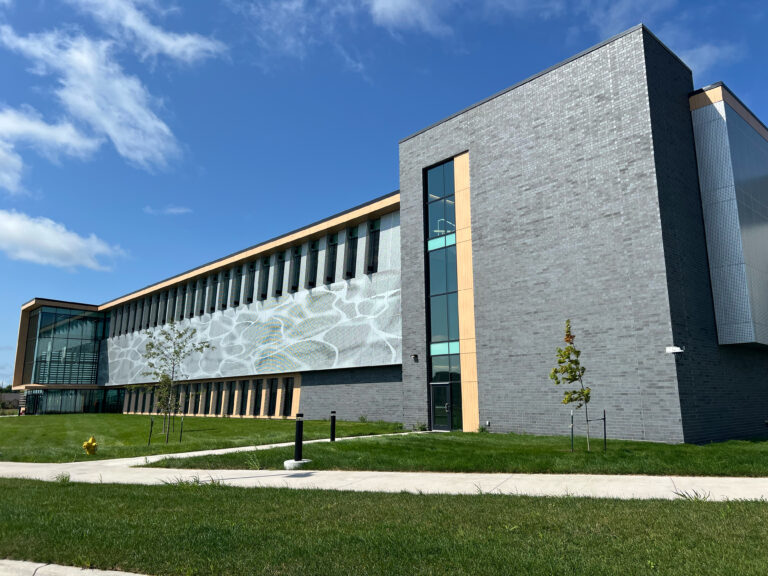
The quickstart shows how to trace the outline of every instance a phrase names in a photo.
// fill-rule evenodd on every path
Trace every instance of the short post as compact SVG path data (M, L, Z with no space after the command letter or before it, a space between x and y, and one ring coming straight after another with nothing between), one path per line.
M607 433L606 416L606 412L604 408L603 414L603 418L604 438L604 452L607 452Z
M184 416L182 415L180 423L180 433L179 440L180 444L182 442L183 428Z
M336 410L332 411L331 410L330 423L331 428L330 433L330 440L331 442L335 442L336 438Z
M571 447L571 452L574 452L574 415L573 410L571 410L570 415L571 422L570 425Z
M155 417L151 416L150 421L150 430L149 435L148 442L147 446L150 446L151 442L152 431L153 429L154 418Z
M295 448L294 451L294 461L299 462L303 459L302 449L303 439L303 413L297 413L296 416Z

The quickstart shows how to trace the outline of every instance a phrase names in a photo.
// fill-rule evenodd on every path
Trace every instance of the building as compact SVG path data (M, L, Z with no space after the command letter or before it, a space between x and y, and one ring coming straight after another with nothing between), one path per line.
M154 398L141 366L142 334L172 320L195 328L217 348L189 361L179 393L185 414L264 417L326 417L332 409L342 417L392 420L434 428L568 434L570 408L559 403L562 392L547 379L567 318L571 318L593 393L592 410L607 410L609 436L669 442L696 442L765 435L768 416L768 241L768 130L722 83L694 91L691 70L643 26L638 26L400 141L400 191L98 306L34 299L22 307L14 387L26 389L28 411L82 410L149 411Z

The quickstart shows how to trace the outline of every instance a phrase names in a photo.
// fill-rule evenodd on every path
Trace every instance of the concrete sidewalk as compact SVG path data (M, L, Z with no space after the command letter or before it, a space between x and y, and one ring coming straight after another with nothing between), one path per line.
M88 569L73 567L23 561L6 560L0 559L0 576L141 576L134 573L104 570Z
M405 492L429 494L495 494L545 496L568 496L627 499L674 499L682 497L702 497L712 501L737 499L754 500L768 500L768 478L678 477L625 475L548 474L508 474L401 472L282 470L208 470L137 468L115 461L95 461L86 463L44 464L4 462L0 464L0 477L28 478L51 481L61 474L67 474L73 482L155 485L185 481L215 482L242 487L269 487L301 489L345 490L367 492Z

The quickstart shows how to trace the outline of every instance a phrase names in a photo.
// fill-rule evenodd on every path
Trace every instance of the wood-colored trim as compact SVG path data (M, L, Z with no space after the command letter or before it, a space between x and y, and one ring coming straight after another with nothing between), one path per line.
M294 380L294 386L292 404L290 417L295 419L296 414L300 412L300 404L301 382L301 374L296 374L298 375L293 376Z
M306 242L336 231L394 211L399 208L400 194L394 194L390 196L298 231L243 251L209 264L194 269L108 302L97 307L99 311L105 310L118 305L179 283L188 281L235 265L244 263L248 260L300 243Z
M23 388L22 382L24 363L26 351L26 344L29 320L29 310L21 309L20 320L13 376L12 383L12 389Z
M459 332L461 367L461 378L463 430L467 432L476 432L479 428L479 399L475 336L475 324L473 278L471 220L471 195L469 153L464 153L454 158L455 205L456 213L456 238Z
M724 86L720 85L694 94L689 97L690 110L692 111L724 101L759 134L768 142L768 130L758 118L748 109Z

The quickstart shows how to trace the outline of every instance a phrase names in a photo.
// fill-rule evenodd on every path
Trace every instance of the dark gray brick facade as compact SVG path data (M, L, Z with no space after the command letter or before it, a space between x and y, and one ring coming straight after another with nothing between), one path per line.
M358 420L362 415L370 421L380 420L396 422L403 422L402 370L399 365L384 366L349 369L306 372L302 374L300 405L306 419L320 419L329 418L331 410L336 410L338 418L344 420Z
M559 403L563 393L548 380L556 347L561 346L565 318L571 318L594 397L590 407L595 415L607 409L609 436L671 442L702 441L729 436L755 435L766 416L764 393L758 401L757 373L765 373L766 352L718 348L714 326L688 95L692 88L691 72L644 28L638 27L568 62L400 143L403 306L403 380L406 424L427 418L426 332L424 306L424 237L422 172L425 167L468 150L470 155L473 255L480 418L493 431L567 434L570 408ZM665 355L665 347L674 344L687 346L684 355ZM576 414L577 433L584 432L583 414ZM731 409L718 413L727 402Z

